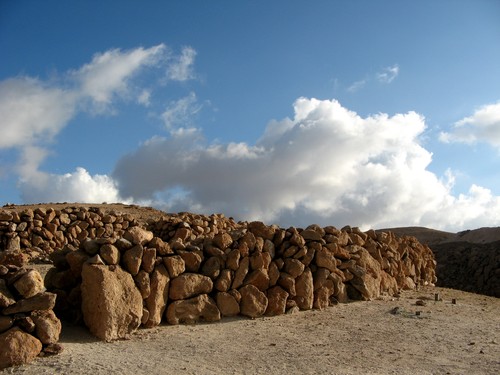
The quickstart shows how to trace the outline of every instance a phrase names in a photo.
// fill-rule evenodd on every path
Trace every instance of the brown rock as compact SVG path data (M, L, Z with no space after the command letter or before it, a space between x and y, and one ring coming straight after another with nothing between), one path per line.
M320 241L318 242L324 241L322 237L324 236L319 232L312 229L307 229L305 230L304 230L300 233L302 237L303 237L305 241Z
M230 247L233 242L232 237L227 232L223 232L216 235L213 239L213 244L223 251Z
M132 243L136 245L144 245L153 239L154 236L152 232L146 230L138 226L133 226L135 227L128 228L123 237Z
M222 316L237 316L240 312L240 307L238 302L232 294L224 292L218 292L216 299L217 306Z
M294 278L296 278L304 272L305 267L303 263L296 259L292 259L288 258L285 261L284 267L284 271Z
M270 289L269 289L267 294L268 300L268 306L266 310L265 315L269 316L273 316L280 315L284 314L286 310L286 303L289 293L279 286L276 286Z
M310 269L306 268L304 271L295 281L296 296L293 299L297 302L297 306L302 310L307 310L312 309L314 300L314 290L312 273Z
M251 318L256 318L262 316L265 312L267 308L268 304L268 300L265 294L253 285L250 284L238 289L241 294L241 299L240 306L241 314L247 316Z
M14 327L9 330L1 334L0 335L0 369L4 369L8 367L26 364L30 362L38 356L42 349L42 343L37 339L31 335L22 331L19 327Z
M251 269L255 270L262 269L268 269L271 262L271 255L267 252L262 252L260 253L254 253L250 258L250 265Z
M214 284L215 289L219 291L220 292L227 292L229 289L231 285L232 281L232 274L231 270L227 269L223 269Z
M296 296L296 292L295 279L290 275L284 272L281 272L277 284L282 287L288 292L290 296Z
M212 280L208 277L203 275L191 273L184 273L179 276L171 281L170 285L170 289L169 296L172 300L176 300L185 299L201 294L205 294L211 292L213 288L213 284Z
M143 254L144 251L142 245L138 244L131 248L126 251L123 256L123 261L124 267L128 272L134 276L139 272L141 266Z
M155 237L148 243L148 247L152 247L156 248L157 252L158 255L163 256L175 254L174 253L169 244L165 242L160 238L159 237Z
M56 355L62 352L63 350L63 348L61 344L57 343L51 343L53 344L49 344L43 349L43 353L48 356Z
M227 268L232 269L230 270L236 271L239 267L239 263L241 255L240 251L238 249L234 249L229 252L227 256L226 264Z
M82 302L81 306L84 320L91 333L102 340L108 341L125 338L139 327L142 318L143 306L142 296L137 288L131 275L118 266L112 272L108 266L98 265L91 265L87 263L83 267L82 272L81 295Z
M179 254L184 261L185 263L185 271L187 272L191 272L195 273L199 271L200 266L202 262L202 258L198 253L192 252L183 252Z
M5 280L4 279L0 279L0 308L4 308L14 304L16 301L8 288Z
M144 299L148 298L151 292L151 286L149 273L143 270L140 270L136 276L134 276L134 280L140 292L143 299Z
M58 342L62 327L61 322L56 316L52 310L40 310L32 312L31 317L35 324L35 328L36 336L42 343L46 345Z
M337 262L334 256L334 253L326 247L322 246L317 252L316 250L315 258L315 262L318 267L322 267L327 269L331 271L332 273L337 267Z
M71 272L77 277L81 275L83 264L89 259L89 255L85 252L81 250L76 250L78 251L71 251L66 254L65 258L67 263L69 264Z
M104 262L109 265L116 265L120 263L120 252L117 247L112 244L104 244L100 249L100 255Z
M213 280L214 280L219 276L221 268L222 268L222 263L220 258L215 256L211 256L213 257L208 258L201 268L201 273L204 275L209 277Z
M280 272L276 263L274 261L270 264L268 273L269 277L269 284L271 287L276 285L277 282L280 276Z
M149 318L145 325L146 327L150 328L160 324L164 312L168 301L170 278L167 270L163 264L159 264L153 271L151 277L151 291L149 296L146 300L146 306L149 313Z
M20 313L25 312L30 312L34 310L50 310L54 308L56 299L56 295L52 293L47 292L43 292L31 297L26 299L22 299L11 305L3 310L3 315L8 315Z
M0 315L0 333L2 333L11 328L13 324L13 320L12 318L8 316L4 316Z
M221 314L215 302L206 294L202 294L196 297L184 300L176 301L172 303L168 306L166 315L168 323L174 325L181 323L189 323L191 324L201 320L212 322L220 320Z
M255 286L261 291L265 292L269 287L269 277L268 273L266 269L258 269L253 271L247 275L244 281L244 285L246 285L250 284Z
M170 278L174 278L185 272L186 268L186 265L184 259L179 255L174 255L176 256L163 257L163 262L169 272Z
M255 222L250 222L247 227L249 231L253 233L254 235L258 237L262 237L263 239L267 239L272 241L276 230L274 227L265 225L265 224L259 221L253 221Z
M149 273L153 272L155 266L156 256L156 249L154 248L145 248L143 254L141 266L145 271Z
M382 270L380 265L369 253L366 249L360 247L356 253L359 257L355 265L349 267L348 269L355 277L348 283L360 293L361 299L368 300L379 297L380 293L381 279L382 281L381 274ZM355 293L351 298L356 299Z
M248 273L249 267L249 257L245 257L240 260L238 269L236 270L232 286L232 289L237 289L242 285L245 278Z
M351 256L349 252L344 248L338 244L336 243L329 243L325 245L326 248L333 252L334 256L339 259L344 260L350 260Z

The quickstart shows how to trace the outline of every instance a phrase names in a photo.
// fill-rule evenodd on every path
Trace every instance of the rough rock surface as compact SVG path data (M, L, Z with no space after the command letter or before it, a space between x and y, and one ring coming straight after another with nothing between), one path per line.
M36 338L17 327L14 327L9 330L1 334L0 335L0 370L12 366L26 364L30 362L39 355L42 349L42 343Z
M181 323L194 323L201 320L212 322L220 320L221 316L216 304L207 294L202 294L196 297L173 302L169 306L166 314L168 323L175 325Z

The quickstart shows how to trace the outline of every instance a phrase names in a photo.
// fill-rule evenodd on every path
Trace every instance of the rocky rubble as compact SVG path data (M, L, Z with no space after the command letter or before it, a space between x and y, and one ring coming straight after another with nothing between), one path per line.
M58 343L61 327L61 323L54 313L53 309L57 295L45 291L44 283L41 275L35 270L23 268L12 265L0 265L0 369L29 362L39 355L57 354L61 349Z

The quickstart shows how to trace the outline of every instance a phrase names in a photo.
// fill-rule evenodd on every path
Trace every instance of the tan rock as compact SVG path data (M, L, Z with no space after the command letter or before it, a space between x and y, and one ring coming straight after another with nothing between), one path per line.
M288 258L289 259L285 259L284 267L284 271L294 278L296 278L304 272L305 267L303 263L296 259L292 259Z
M240 260L238 269L236 270L235 275L233 280L232 289L237 289L242 285L245 278L248 273L249 269L249 257L245 257Z
M154 248L144 248L141 266L142 269L149 273L153 272L155 266L156 256L156 249Z
M239 289L241 296L240 308L241 314L247 316L251 318L256 318L262 316L265 312L267 308L268 304L268 300L265 294L253 285L249 284Z
M252 270L264 269L266 270L268 269L271 262L271 255L267 252L262 252L260 253L254 253L250 258L250 266Z
M293 299L297 302L297 306L302 310L307 310L312 309L314 300L314 289L312 273L310 269L306 268L300 276L296 278L295 283L296 295Z
M144 250L142 245L139 244L125 251L122 258L124 267L128 272L134 276L139 272L141 266L143 254Z
M53 310L37 310L32 313L31 316L35 324L35 329L36 337L45 345L54 343L58 343L62 327L61 322L56 316Z
M140 292L143 299L144 299L148 298L151 292L151 286L149 273L143 270L140 270L136 276L134 276L134 280Z
M381 280L381 274L382 270L380 265L370 254L366 249L359 247L357 254L359 258L354 266L351 266L347 269L354 275L353 279L348 283L360 293L361 299L370 300L379 297L380 293ZM353 294L352 298L356 298L356 294Z
M146 230L138 226L133 226L135 227L128 228L123 237L132 243L136 245L144 245L153 239L154 236L152 232Z
M201 269L201 273L206 276L210 277L213 281L214 280L219 276L221 268L222 268L222 262L220 258L216 256L211 256L213 257L208 258L202 266Z
M265 292L269 287L269 277L268 273L266 269L256 269L248 274L245 279L244 281L244 285L248 285L249 284L256 286L260 291Z
M171 279L176 277L185 272L186 268L186 264L183 258L179 255L175 255L175 256L164 257L163 262L167 269L169 273Z
M142 297L131 275L118 266L114 266L114 271L110 270L109 266L101 265L93 265L86 263L82 268L81 297L82 301L81 306L84 321L92 334L102 340L109 341L126 338L140 326L143 310L143 302Z
M168 323L174 325L181 323L187 323L191 324L201 320L212 322L220 320L221 316L220 312L215 302L206 294L202 294L196 297L184 300L175 301L168 306L166 315Z
M247 227L249 231L253 233L255 236L270 240L272 241L276 230L274 227L265 225L265 224L259 221L253 221L255 222L250 222Z
M198 253L194 252L182 252L178 255L184 260L185 264L185 272L190 272L194 273L198 272L202 262L202 258Z
M4 369L8 367L26 364L35 359L42 350L42 343L37 339L31 335L22 331L19 327L14 327L9 330L1 334L0 335L0 369Z
M100 255L104 262L109 265L116 265L120 263L120 252L116 246L112 244L104 244L100 249Z
M304 230L300 233L306 242L309 241L324 241L322 237L324 236L319 232L312 229L307 229L305 230Z
M202 294L210 293L213 288L213 284L212 280L208 277L200 274L190 273L183 273L176 278L171 280L170 287L169 297L173 300L177 300L186 299L197 295Z
M269 316L273 316L280 315L284 314L286 310L286 303L289 293L279 286L276 286L270 289L269 289L267 294L268 300L268 306L266 310L265 315Z
M232 280L232 271L228 269L223 269L214 284L215 289L219 291L220 292L227 292L231 286Z
M276 263L274 261L270 264L268 273L269 277L269 284L271 287L276 285L277 282L280 276L280 272Z
M47 292L43 292L36 295L26 299L22 299L11 305L3 310L3 315L8 315L20 313L25 312L30 312L34 310L50 310L54 308L56 299L56 295L52 293Z
M238 302L234 296L229 293L225 292L218 292L216 298L217 306L222 316L237 316L240 312L240 307Z
M67 253L65 257L66 261L70 267L71 272L77 277L81 275L83 264L89 259L89 255L84 251L80 250L75 250L77 251L71 251Z
M168 271L162 263L161 265L156 266L151 275L151 281L150 294L146 300L146 307L149 312L149 317L147 321L144 325L149 328L160 324L168 301L170 279Z
M225 232L216 235L213 239L213 244L223 251L230 247L233 242L232 238L229 233Z
M227 256L226 264L227 268L232 269L230 270L236 271L239 267L239 263L241 255L240 251L238 249L234 249L229 252Z
M291 297L296 296L296 292L295 279L290 275L284 272L281 272L277 284L282 287L288 292Z
M326 247L322 246L317 252L316 250L315 258L315 262L318 267L322 267L327 269L331 271L332 273L337 267L337 262L334 256L334 253Z

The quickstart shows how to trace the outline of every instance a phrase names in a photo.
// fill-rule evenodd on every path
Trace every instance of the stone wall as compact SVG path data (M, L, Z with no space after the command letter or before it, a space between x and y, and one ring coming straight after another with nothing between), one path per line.
M220 214L198 215L188 213L170 214L147 223L140 223L131 215L118 212L104 212L99 208L68 207L59 210L39 208L18 213L8 210L0 210L0 264L22 264L31 259L49 261L54 265L45 278L45 287L57 296L55 310L58 315L84 321L95 337L108 341L127 337L140 327L153 327L163 322L173 324L220 320L224 316L242 315L252 318L277 315L315 308L320 309L347 300L369 300L384 294L393 295L402 290L435 283L435 261L432 251L412 237L398 237L389 232L362 231L348 226L341 229L312 225L304 229L292 227L286 229L257 222L237 222ZM20 269L12 265L8 269L10 273Z
M61 323L53 311L57 295L45 291L43 279L38 271L10 265L0 265L0 369L29 362L36 357L42 354L56 354L62 348L57 344L61 330Z

